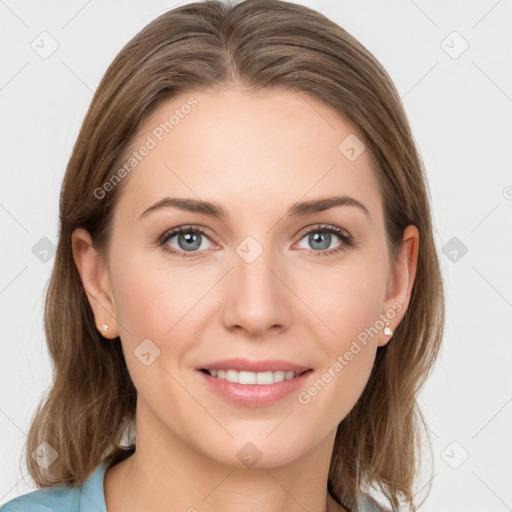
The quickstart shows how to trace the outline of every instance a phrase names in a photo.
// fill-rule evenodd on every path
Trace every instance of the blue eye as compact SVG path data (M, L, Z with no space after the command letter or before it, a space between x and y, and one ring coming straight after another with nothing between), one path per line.
M205 238L211 242L206 230L200 226L181 226L172 229L164 233L159 239L159 243L164 249L168 253L181 257L193 257L209 248L207 243L204 247L202 238ZM342 229L335 226L321 224L309 229L308 231L301 233L301 241L307 237L308 242L313 249L307 249L309 253L315 256L326 256L343 251L354 245L352 236ZM332 241L333 234L343 242L337 247L329 249ZM175 237L178 247L170 245L170 241Z
M164 233L160 240L160 245L162 245L166 251L174 255L188 257L189 255L183 253L191 252L194 253L203 245L200 237L204 237L208 238L204 229L199 226L181 226ZM175 237L177 238L178 248L169 246L169 241Z
M343 230L335 226L327 225L318 225L302 234L301 241L307 237L307 241L313 249L308 252L315 254L313 256L327 256L345 250L349 247L353 246L353 241L351 236ZM343 242L337 247L327 250L331 244L333 234Z

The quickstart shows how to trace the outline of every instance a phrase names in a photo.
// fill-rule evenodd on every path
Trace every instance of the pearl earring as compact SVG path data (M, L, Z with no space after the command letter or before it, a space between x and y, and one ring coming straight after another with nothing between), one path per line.
M391 336L393 333L389 326L390 326L390 322L387 322L384 328L384 334L387 336Z
M102 325L102 330L106 332L108 329L108 325L103 322Z

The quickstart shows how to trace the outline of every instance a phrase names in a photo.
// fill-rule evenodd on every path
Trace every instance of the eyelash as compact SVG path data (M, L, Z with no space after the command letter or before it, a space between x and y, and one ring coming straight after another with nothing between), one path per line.
M342 243L339 247L330 250L318 251L309 250L309 252L318 257L329 256L344 251L348 248L356 246L352 236L342 229L335 226L324 224L320 224L300 233L299 241L307 235L316 232L325 232L337 235L341 239ZM186 254L169 247L167 243L170 238L177 234L186 233L200 233L210 239L207 230L200 226L192 225L187 225L171 229L163 233L158 239L158 243L166 252L179 257L196 257L197 251Z

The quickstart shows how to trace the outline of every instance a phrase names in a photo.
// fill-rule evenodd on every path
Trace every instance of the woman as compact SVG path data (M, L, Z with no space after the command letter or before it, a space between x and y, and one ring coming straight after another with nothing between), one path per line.
M242 2L196 2L173 9L150 23L124 47L104 75L90 106L68 164L61 191L59 241L45 308L46 337L54 366L54 384L35 416L27 441L27 465L38 490L10 501L1 510L216 511L372 511L414 507L414 490L422 417L415 400L438 354L444 323L443 287L433 236L426 178L400 99L392 81L377 60L345 30L310 8L278 0L249 0ZM372 489L379 491L381 504L372 497Z

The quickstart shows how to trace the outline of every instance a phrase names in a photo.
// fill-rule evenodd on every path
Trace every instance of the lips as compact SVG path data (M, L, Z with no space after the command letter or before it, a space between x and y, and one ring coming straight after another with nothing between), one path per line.
M256 361L252 361L242 358L233 358L222 360L209 362L197 368L197 370L227 370L248 371L258 373L258 372L279 371L292 371L296 373L302 373L310 369L309 367L287 361L272 359Z
M204 384L217 395L237 406L252 407L261 407L274 404L298 392L303 388L314 373L312 369L307 369L298 375L291 378L270 383L264 377L262 382L251 383L247 381L251 370L240 371L240 375L247 374L243 376L244 383L234 382L213 376L205 369L197 368L195 372ZM285 366L302 369L306 367L286 362L273 360L271 363L267 360L265 364L275 368L276 362L281 368ZM234 360L227 360L208 364L217 366L232 365ZM226 376L238 372L232 369L226 372ZM262 368L262 360L256 363L258 368ZM257 372L256 375L265 376L265 372ZM242 365L247 368L247 359ZM282 376L285 372L276 370ZM212 372L222 372L222 370L212 370ZM293 369L288 371L293 375Z

